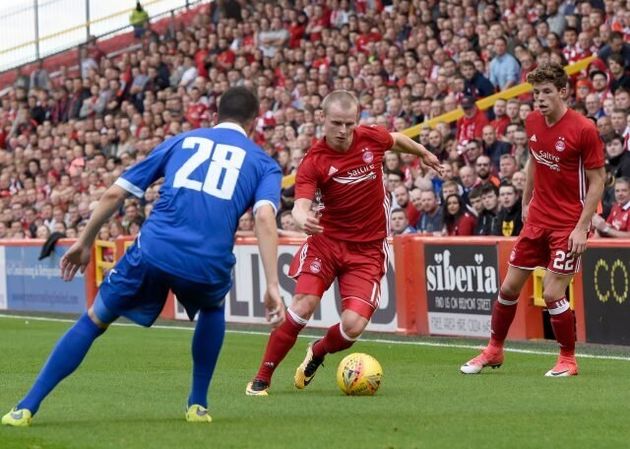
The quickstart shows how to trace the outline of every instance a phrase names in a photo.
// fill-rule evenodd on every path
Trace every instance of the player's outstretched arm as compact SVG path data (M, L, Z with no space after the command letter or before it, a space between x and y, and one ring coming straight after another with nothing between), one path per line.
M583 209L579 219L574 229L569 237L569 254L571 257L581 255L586 249L587 238L593 216L596 212L597 206L603 195L605 179L605 169L602 167L595 169L589 169L585 170L588 186Z
M91 249L93 243L100 229L113 213L121 207L125 199L129 196L129 192L114 184L105 191L90 218L84 230L75 243L71 246L60 260L61 276L64 281L71 281L79 269L83 273L90 259Z
M392 151L407 153L419 156L422 162L429 167L437 171L442 177L443 173L443 168L438 158L423 146L402 133L395 132L391 133L394 143L391 149Z
M281 325L285 318L285 307L279 292L278 281L277 261L278 247L278 234L274 208L269 204L264 204L257 208L255 214L255 230L266 279L267 288L264 297L266 319L274 329Z

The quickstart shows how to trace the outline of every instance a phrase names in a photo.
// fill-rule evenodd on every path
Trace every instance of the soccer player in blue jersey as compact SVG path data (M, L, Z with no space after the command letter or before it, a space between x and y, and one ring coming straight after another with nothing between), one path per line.
M29 392L2 420L3 425L28 426L46 396L80 365L92 344L118 317L123 316L143 326L151 326L163 308L169 289L173 291L191 319L199 313L192 343L193 373L186 413L187 422L212 422L207 410L208 389L222 344L225 330L224 299L232 286L231 273L234 263L233 244L239 218L248 208L253 207L259 247L267 283L265 302L267 320L275 328L283 322L285 312L278 286L276 208L280 200L281 173L278 164L248 138L259 109L258 99L248 89L239 87L228 89L221 98L218 110L218 125L210 129L197 129L169 139L154 149L147 158L129 169L105 192L82 234L61 259L61 276L70 282L78 270L84 271L89 261L92 245L101 226L119 209L130 194L141 198L148 187L158 179L164 178L159 199L136 240L106 277L100 288L93 305L58 342Z

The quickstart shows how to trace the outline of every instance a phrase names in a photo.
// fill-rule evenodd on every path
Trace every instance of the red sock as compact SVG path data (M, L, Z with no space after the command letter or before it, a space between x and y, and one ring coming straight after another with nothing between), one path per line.
M294 345L300 332L304 327L306 323L297 323L287 310L285 322L271 333L267 345L256 379L261 380L270 384L273 373L276 368Z
M341 332L341 323L337 323L329 328L325 336L314 344L312 349L314 357L323 358L326 354L339 352L348 348L354 344L355 340L351 340Z
M557 341L560 345L560 355L565 356L573 357L575 353L575 345L576 335L574 315L569 306L569 301L564 297L546 305L549 312L551 324Z
M500 291L498 298L493 307L491 322L491 334L490 345L502 348L517 309L518 295L514 296L509 296Z

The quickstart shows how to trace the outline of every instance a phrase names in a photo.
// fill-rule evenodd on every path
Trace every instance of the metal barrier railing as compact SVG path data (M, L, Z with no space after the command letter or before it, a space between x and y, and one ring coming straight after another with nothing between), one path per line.
M33 6L12 11L0 17L0 41L11 46L0 49L0 71L5 71L67 50L88 41L94 34L98 38L128 30L132 26L127 22L133 7L106 13L98 17L92 17L93 11L104 10L104 2L97 0L74 0L71 5L65 0L33 0ZM209 0L146 0L141 3L150 15L150 21L162 17L166 14L191 7ZM42 31L59 25L58 21L50 21L50 18L61 14L66 15L62 23L68 23L67 27L55 30L42 35ZM81 23L72 22L68 13L68 7L81 15ZM16 36L26 40L14 43Z

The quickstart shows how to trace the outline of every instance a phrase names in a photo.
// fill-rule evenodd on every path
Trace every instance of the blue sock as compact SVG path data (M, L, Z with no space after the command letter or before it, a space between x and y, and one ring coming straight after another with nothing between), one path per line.
M74 371L81 363L95 339L105 331L99 327L91 320L86 311L58 342L38 376L32 388L24 398L17 406L18 409L25 408L29 410L34 414L38 411L41 403L48 394L56 387L58 383Z
M225 322L224 307L213 309L200 309L192 343L193 370L192 383L192 389L188 401L188 406L197 404L207 408L207 399L209 386L218 358L223 342L225 331Z

